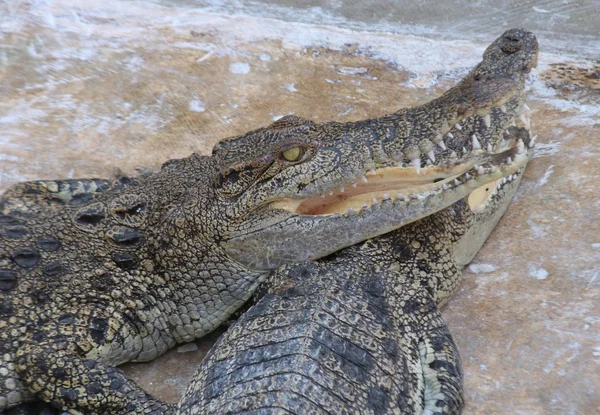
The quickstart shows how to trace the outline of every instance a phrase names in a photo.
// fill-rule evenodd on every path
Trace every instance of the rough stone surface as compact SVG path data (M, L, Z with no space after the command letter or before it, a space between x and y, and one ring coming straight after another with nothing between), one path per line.
M288 113L318 120L354 120L425 102L452 84L478 60L486 44L505 29L501 27L481 44L470 39L446 41L391 34L382 34L245 16L230 17L200 9L108 0L101 3L86 1L25 2L9 1L0 5L0 96L0 192L17 181L46 178L111 177L116 167L131 175L137 166L157 167L163 160L185 156L194 151L207 152L217 140L266 124ZM503 220L474 261L481 266L466 269L460 292L443 311L464 361L467 413L585 414L600 412L600 222L597 217L600 208L598 140L600 133L600 64L577 56L546 52L542 41L538 76L531 86L532 127L539 136L537 154L528 167L509 219ZM150 364L125 367L149 392L175 403L214 336L200 342L198 351L182 354L175 351Z

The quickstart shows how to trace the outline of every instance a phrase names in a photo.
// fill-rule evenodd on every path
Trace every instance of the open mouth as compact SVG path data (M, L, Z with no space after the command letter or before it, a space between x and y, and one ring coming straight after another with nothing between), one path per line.
M339 214L344 215L353 214L390 203L408 203L415 199L423 199L438 194L442 197L445 191L463 186L469 186L465 191L472 189L469 195L469 204L472 210L482 209L494 194L496 190L518 173L528 160L528 150L534 147L536 137L531 138L529 134L530 125L528 117L521 127L510 127L506 129L494 147L484 149L473 145L462 157L453 162L450 157L448 161L439 165L429 164L419 171L400 163L393 163L370 170L350 184L331 190L325 194L304 199L286 199L270 204L273 208L286 210L298 215L324 215Z

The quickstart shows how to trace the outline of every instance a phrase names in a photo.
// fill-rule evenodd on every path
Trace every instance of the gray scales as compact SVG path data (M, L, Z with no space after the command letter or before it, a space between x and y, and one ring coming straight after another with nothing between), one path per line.
M468 197L441 211L385 235L354 246L321 260L282 267L259 288L267 293L221 337L207 355L179 405L179 414L349 414L459 414L463 406L462 373L459 354L438 308L453 294L459 283L462 267L472 259L507 208L521 179L528 158L521 158L518 170L507 179L487 185L486 197ZM514 134L522 134L527 144L531 141L524 130Z
M168 161L158 174L112 181L96 179L26 182L6 191L0 202L0 409L38 398L65 409L88 413L168 413L172 408L146 394L114 366L127 361L152 360L177 343L192 340L213 330L250 297L256 288L279 265L317 259L364 240L392 230L445 208L479 187L505 177L506 169L498 166L525 154L523 140L514 142L503 136L506 128L519 117L528 128L528 119L522 115L525 74L538 57L534 36L519 30L506 33L488 49L481 64L443 96L419 107L405 109L380 118L358 122L317 124L297 117L287 117L270 126L218 143L211 158L195 154L185 159Z

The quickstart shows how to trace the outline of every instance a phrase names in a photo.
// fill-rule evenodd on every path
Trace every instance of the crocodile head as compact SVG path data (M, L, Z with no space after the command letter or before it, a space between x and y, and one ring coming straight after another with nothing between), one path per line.
M356 122L319 124L297 117L285 117L271 125L218 143L212 151L218 168L213 181L215 216L222 221L221 244L231 258L252 269L271 269L286 263L318 258L371 237L377 236L442 209L481 187L513 174L527 159L525 142L506 130L520 123L525 130L530 128L524 96L526 75L537 63L538 44L534 34L518 29L506 32L488 47L481 62L456 85L440 97L426 104L375 119Z

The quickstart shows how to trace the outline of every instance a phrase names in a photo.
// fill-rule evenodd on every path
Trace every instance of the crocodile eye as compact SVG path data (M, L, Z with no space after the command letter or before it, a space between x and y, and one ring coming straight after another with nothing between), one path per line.
M292 162L297 161L304 155L305 151L306 150L302 147L298 146L297 147L293 147L286 150L281 153L282 157L286 160Z

